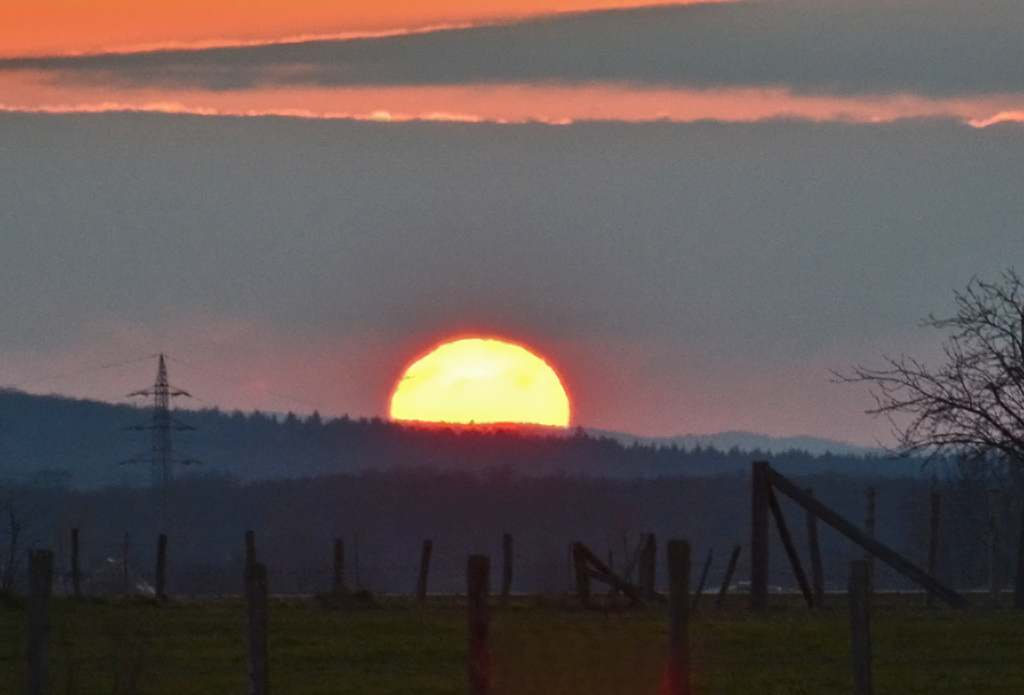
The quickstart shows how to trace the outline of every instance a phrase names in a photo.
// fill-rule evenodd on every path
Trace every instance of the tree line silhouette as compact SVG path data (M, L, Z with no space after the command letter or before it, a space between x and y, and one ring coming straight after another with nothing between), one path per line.
M607 436L591 436L581 429L568 432L406 426L376 418L323 418L317 413L307 417L261 413L225 412L215 408L195 411L177 411L175 417L196 429L176 436L175 448L204 464L175 472L176 476L216 474L244 481L407 469L422 469L520 476L577 475L622 478L645 478L684 475L711 475L746 470L752 458L769 458L766 452L626 444ZM149 447L146 434L125 429L146 419L149 409L53 396L41 396L0 389L0 481L90 489L111 485L147 486L150 472L143 466L117 465ZM812 455L800 450L770 455L774 467L788 474L839 472L855 476L916 475L921 463L896 460L886 456Z

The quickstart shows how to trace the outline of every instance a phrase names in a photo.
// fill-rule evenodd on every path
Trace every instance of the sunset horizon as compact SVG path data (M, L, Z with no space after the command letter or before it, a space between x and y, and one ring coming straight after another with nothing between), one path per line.
M81 376L84 369L164 351L183 360L172 366L205 401L229 409L387 417L393 385L411 356L453 334L511 335L550 359L571 390L574 424L647 436L746 431L773 436L805 435L869 446L892 442L889 422L864 414L873 404L866 390L835 382L833 373L895 353L940 357L941 336L919 328L921 318L946 312L971 277L993 277L1019 254L1020 201L1011 188L1019 177L1024 95L1014 34L1024 22L1024 6L1008 0L984 0L970 9L946 0L898 0L883 5L812 0L733 2L386 2L364 7L309 1L257 4L159 2L144 7L108 0L84 8L64 0L18 2L0 29L0 144L7 156L2 178L10 334L0 352L0 384L119 402L148 378L143 371Z
M292 695L657 695L911 692L1020 694L1024 552L1024 0L3 0L0 20L0 681L25 692Z

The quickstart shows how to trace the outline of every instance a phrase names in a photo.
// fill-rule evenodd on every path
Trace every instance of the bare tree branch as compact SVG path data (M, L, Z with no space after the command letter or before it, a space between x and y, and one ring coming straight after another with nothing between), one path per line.
M921 323L925 326L950 332L943 346L945 361L937 366L930 366L906 355L897 358L883 357L882 368L855 366L847 373L835 373L839 381L850 383L868 383L876 405L867 413L888 418L899 447L904 453L944 451L965 457L983 457L996 451L1018 466L1024 466L1024 282L1014 269L1008 269L994 282L973 278L965 290L955 295L955 315L942 318L931 315Z

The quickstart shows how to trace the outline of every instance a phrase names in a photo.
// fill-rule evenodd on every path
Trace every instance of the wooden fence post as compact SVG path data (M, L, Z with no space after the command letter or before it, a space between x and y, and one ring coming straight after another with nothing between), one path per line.
M581 543L577 542L572 544L571 548L572 552L572 562L575 579L575 584L577 596L584 607L590 607L590 574L587 565L586 555L583 551Z
M824 580L823 567L818 534L818 527L817 516L806 510L806 530L809 548L811 579L815 606L819 607L823 606L824 598ZM812 488L806 488L807 495L814 497Z
M620 592L617 584L613 583L609 583L607 593L607 606L610 608L615 606ZM607 565L610 570L613 570L614 566L614 552L610 547L607 551Z
M502 539L503 570L502 574L501 597L501 605L504 607L508 605L513 576L513 563L514 559L513 548L513 539L511 534L505 532Z
M615 575L611 568L607 565L582 542L573 543L574 561L578 574L578 581L582 578L584 592L587 600L584 605L589 601L590 591L590 579L595 578L600 581L613 585L634 604L647 602L636 587L626 583L622 579ZM654 600L664 598L656 594L651 598Z
M694 594L691 608L696 611L705 586L713 558L713 548L709 548L705 563L704 564L696 590Z
M44 695L47 690L49 659L49 631L48 610L53 580L53 553L48 550L29 550L29 601L27 615L28 639L28 665L27 682L29 695Z
M347 592L347 588L345 580L345 547L343 538L335 538L333 544L333 574L332 591L336 594L343 594Z
M467 588L468 648L467 671L469 695L491 695L491 659L489 647L489 599L490 565L489 557L480 555L471 555L468 560L467 573Z
M739 556L741 552L741 545L736 545L732 551L722 583L716 598L716 608L722 608L725 598L727 594L736 568Z
M256 551L254 531L248 529L245 533L245 548L246 550L245 563L247 567L254 564L258 561Z
M941 517L941 494L938 487L937 481L933 481L930 497L930 508L927 565L927 571L930 576L936 576L938 566L939 536ZM925 592L925 606L930 609L935 607L935 598L933 592Z
M568 545L567 564L566 562L568 585L568 591L571 592L575 589L576 585L575 574L575 543L571 541Z
M245 567L245 596L248 666L249 672L249 695L267 695L269 670L268 647L268 592L266 567L258 562L253 562Z
M656 561L657 549L656 537L654 533L646 533L643 539L639 558L638 575L638 583L640 594L645 601L652 601L655 594Z
M755 461L752 468L751 540L750 600L749 609L756 611L762 611L767 609L769 553L769 509L770 485L768 473L769 465L767 461Z
M814 498L809 496L801 489L780 473L769 468L767 472L770 477L772 487L787 496L806 510L811 511L822 521L847 538L926 590L934 593L955 608L966 608L969 604L966 599L928 574L908 560L880 542L868 536L859 528Z
M71 569L72 589L74 597L81 597L81 581L80 558L80 551L79 528L73 528L71 534Z
M131 593L131 588L129 564L130 536L129 533L125 533L123 542L122 563L122 571L123 593L127 595Z
M780 505L774 491L769 487L768 493L770 510L775 520L778 532L784 548L801 591L809 608L814 608L814 602L812 593L806 577Z
M353 548L353 565L355 584L356 589L362 589L363 585L361 580L360 569L360 563L359 540L358 536L354 539Z
M1022 516L1019 536L1018 534L1017 563L1014 591L1014 608L1019 609L1024 609L1024 504L1022 504L1021 511Z
M430 561L432 553L433 543L431 539L424 539L422 543L420 563L416 591L416 599L418 604L422 605L426 601Z
M691 549L688 541L678 540L670 540L667 544L667 557L669 577L669 614L668 655L663 687L660 691L666 695L690 695L690 665L689 632Z
M1001 535L1001 515L1002 499L1000 491L996 489L989 490L988 520L990 551L990 603L993 608L999 607L1002 588Z
M876 538L876 512L877 490L875 486L868 486L866 494L865 534L872 539ZM864 558L868 566L868 582L869 590L873 591L875 582L875 565L874 556L869 552L865 551Z
M156 562L155 587L156 597L161 600L167 599L165 591L166 585L166 562L167 540L166 534L161 533L158 538L158 542Z
M862 560L850 562L849 589L849 602L855 695L872 695L872 662L870 628L870 597L871 593L869 571L867 562Z

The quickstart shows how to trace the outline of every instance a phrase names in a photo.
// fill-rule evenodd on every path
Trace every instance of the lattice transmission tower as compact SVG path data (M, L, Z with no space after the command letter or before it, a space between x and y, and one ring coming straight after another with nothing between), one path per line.
M148 463L150 467L151 483L154 490L159 490L160 494L162 523L166 527L168 523L170 488L173 481L173 468L175 464L182 465L199 464L198 460L181 455L174 449L172 441L172 431L194 430L195 428L178 421L171 416L170 404L172 398L180 396L190 397L189 392L169 386L165 356L162 352L158 357L158 368L156 381L151 388L130 393L129 397L144 396L153 398L153 412L150 424L131 426L125 429L151 432L151 450L149 454L142 454L122 462L126 464Z

